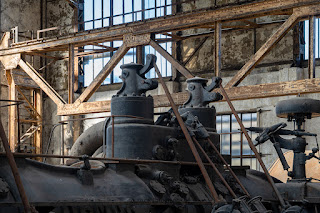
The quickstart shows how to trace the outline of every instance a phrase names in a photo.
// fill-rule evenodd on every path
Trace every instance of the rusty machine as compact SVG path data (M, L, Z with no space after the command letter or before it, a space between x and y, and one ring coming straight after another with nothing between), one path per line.
M199 212L240 212L247 213L260 212L318 212L317 206L320 201L320 189L318 184L309 182L304 175L303 162L316 155L305 156L303 152L306 144L302 136L312 136L300 129L305 117L309 118L320 111L318 102L309 109L308 105L291 112L287 103L278 107L279 111L278 115L287 116L297 122L298 129L293 131L283 130L284 124L277 125L270 128L249 129L261 133L257 142L262 143L269 139L273 142L286 170L287 166L285 159L281 158L281 148L295 149L295 162L291 181L285 184L273 178L279 191L285 195L286 204L281 206L268 182L266 174L256 171L243 168L235 170L229 166L229 161L219 153L220 140L216 130L216 112L214 107L209 107L209 102L221 100L223 95L212 91L221 84L221 78L214 78L211 84L207 85L207 80L198 77L187 80L187 88L190 94L189 100L178 109L173 106L168 112L162 114L154 122L153 99L147 92L158 87L158 81L145 78L145 74L154 68L156 57L148 54L146 65L132 63L123 65L121 77L123 83L121 88L111 101L111 117L91 127L80 136L71 149L71 156L78 156L67 160L67 165L56 166L24 158L15 158L26 193L32 206L39 212L133 212L137 213L152 212L160 213L181 212L195 213ZM18 191L6 157L0 157L0 213L23 211ZM280 138L282 134L298 136L294 139L288 140Z

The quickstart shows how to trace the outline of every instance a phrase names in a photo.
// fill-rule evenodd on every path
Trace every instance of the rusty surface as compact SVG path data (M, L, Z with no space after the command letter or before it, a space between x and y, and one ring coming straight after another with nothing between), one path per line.
M114 157L114 120L115 116L112 115L111 118L112 116L111 120L112 118L112 137L111 135L112 139L112 157Z
M44 48L49 48L59 46L67 45L71 43L77 44L81 46L88 42L97 41L107 41L122 38L122 35L134 32L135 35L147 33L151 33L168 32L190 28L223 20L226 21L231 21L248 18L263 16L285 10L291 9L297 7L311 5L316 5L320 2L316 0L289 0L285 1L271 0L264 1L218 9L212 10L207 10L196 12L191 12L184 14L160 18L156 20L151 20L141 23L133 23L96 30L89 31L66 36L56 39L43 40L40 42L37 40L29 41L26 43L15 44L14 48L0 50L0 56L31 51L38 51Z
M213 143L209 137L207 140L208 142L214 150L217 155L227 168L236 181L240 186L247 196L250 197L250 194L249 193L243 185L239 179L233 171L232 169L228 164L221 154Z
M239 125L246 138L251 149L254 153L268 180L268 181L273 189L282 207L285 207L286 205L284 200L280 193L276 187L274 182L265 165L261 157L253 143L247 131L239 117L233 105L228 96L228 95L222 85L220 85L220 90L222 94L227 101L229 106Z
M105 161L105 163L115 164L120 163L137 164L141 163L152 164L158 164L158 163L162 164L183 165L197 166L199 165L195 162L181 161L170 161L158 160L154 160L140 159L142 160L135 159L115 158L107 158L93 157L89 157L90 160L96 160ZM37 157L46 158L57 158L61 159L64 158L75 159L79 159L82 157L80 156L65 156L61 155L45 154L39 154L19 153L12 153L15 159L16 158L33 158ZM0 153L0 156L6 156L6 153ZM210 166L210 164L206 163L203 164L206 166Z
M194 135L192 138L194 142L198 147L201 151L211 166L215 172L219 177L220 179L226 187L230 193L233 197L233 198L237 198L237 197L235 193L231 188L229 184L227 183L225 179L215 165L206 153L199 143L195 137Z
M17 166L15 162L14 157L10 149L8 140L5 134L5 132L1 121L0 123L0 136L3 144L4 150L5 148L7 158L12 171L13 176L19 192L21 200L23 204L24 208L24 210L26 213L31 211L31 207L30 205L23 186L18 170Z
M157 74L165 92L170 102L170 104L175 115L181 128L186 139L192 152L194 157L197 162L203 176L205 180L214 199L215 203L218 203L220 200L212 182L204 165L198 152L186 127L183 120L180 115L177 107L174 102L166 85L158 68L155 62L154 63L154 67Z

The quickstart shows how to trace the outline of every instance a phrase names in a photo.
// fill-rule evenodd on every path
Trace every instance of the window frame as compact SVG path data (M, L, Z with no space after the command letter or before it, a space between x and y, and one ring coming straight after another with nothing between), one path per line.
M122 12L118 14L115 14L114 2L119 0L88 0L90 5L89 10L90 11L92 6L92 12L87 19L85 16L85 0L82 0L83 8L83 12L79 13L80 23L79 29L83 29L83 31L119 25L123 24L166 16L172 14L172 0L122 0L120 8L122 8ZM81 58L81 71L82 77L78 79L82 81L84 87L88 86L105 65L115 52L115 51L98 54L100 55L92 55ZM127 58L129 57L130 64L132 62L137 63L136 48L131 48L127 54L123 58L102 84L102 85L106 85L118 83L122 81L117 77L121 71L119 67L126 60L128 62ZM160 55L155 52L152 47L144 46L142 53L143 54L142 61L144 65L147 52L148 53L153 53L158 55L158 59L157 61L159 68L162 67L166 68L162 71L163 77L172 77L172 65ZM101 16L95 16L95 2L101 2ZM172 51L172 42L166 42L164 45L170 54ZM155 71L153 69L145 76L149 78L156 78ZM123 6L126 1L131 1L131 9L127 12L125 6ZM95 49L100 49L102 48L97 48L93 45L82 47L82 52L89 48ZM119 46L115 45L115 41L110 41L108 46L114 48ZM96 59L97 59L102 59L102 62L99 61L99 69L95 68ZM90 77L86 79L86 69L93 69L88 74ZM154 16L150 16L146 18L147 14L154 10ZM131 19L128 21L124 20L126 15L131 15ZM115 24L115 18L122 17L121 21ZM156 35L157 37L169 37L162 35ZM101 22L97 28L96 22ZM107 13L103 8L108 8ZM138 2L138 7L134 4ZM149 51L151 47L152 51ZM163 66L164 63L167 66Z
M233 125L234 123L237 127L239 125L238 124L234 116L231 112L223 112L221 113L217 113L216 120L216 125L217 132L220 136L220 150L221 154L226 155L230 155L231 159L231 165L234 166L233 159L240 159L240 164L235 166L251 166L249 167L252 169L259 170L259 165L257 160L252 150L250 149L250 154L244 154L244 145L248 146L250 148L246 141L246 139L243 132L242 132L240 128L236 131L234 131ZM242 111L238 112L239 118L240 116L241 121L243 121L243 115L250 114L251 114L250 124L251 123L256 122L256 127L259 127L259 120L260 112L256 110L248 110L246 111ZM240 142L240 155L233 155L233 151L235 151L232 147L236 146L236 142ZM227 147L229 147L229 153L224 153L223 150L223 143L228 143ZM223 123L229 123L229 131L227 131L223 130ZM233 142L232 138L233 135L237 135L240 134L240 141L234 140ZM250 159L250 165L245 165L244 160L245 159ZM248 132L251 137L251 138L257 134L258 133ZM225 135L229 135L228 141L224 141L223 137L225 137ZM223 122L223 116L229 117L227 120L227 122ZM253 120L253 118L252 114L255 114L257 119ZM260 147L256 148L260 151ZM218 125L220 125L220 129L219 127ZM254 160L255 162L252 161Z

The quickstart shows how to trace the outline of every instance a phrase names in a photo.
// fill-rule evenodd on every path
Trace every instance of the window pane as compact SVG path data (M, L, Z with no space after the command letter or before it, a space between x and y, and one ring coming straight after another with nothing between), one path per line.
M316 58L320 58L320 21L318 17L315 22L315 56ZM310 33L309 26L309 20L306 20L304 23L304 33L305 47L304 56L307 61L309 58L309 31Z
M171 0L84 0L84 22L84 29L87 30L121 24L151 18L158 16L163 16L168 13L167 8L168 9L167 5L171 4ZM115 52L111 53L107 53L99 54L94 56L90 56L83 59L84 61L83 69L86 76L84 76L85 81L84 84L86 86L90 84L94 76L95 76L100 72L102 68L110 59ZM135 49L131 49L115 68L113 72L107 77L103 83L104 84L120 82L119 76L121 72L120 65L124 63L129 63L136 62L136 53ZM157 64L163 76L164 77L172 75L172 71L171 64L166 60L151 47L147 45L144 49L145 54L151 53L157 55ZM171 49L172 45L169 41L168 43L163 43L160 45L171 54L172 50ZM118 47L121 45L121 41L108 42L110 43L105 46ZM94 49L103 49L104 47L90 46L85 47L85 51L91 51ZM152 78L157 77L153 68L145 77ZM169 36L161 35L156 38L166 38ZM146 11L142 10L146 9ZM138 11L140 12L133 12Z
M221 152L222 154L226 154L230 155L230 135L228 134L225 134L221 135Z
M96 21L94 23L94 28L101 28L102 26L102 19L101 21L102 15L102 0L94 0L94 18ZM98 19L100 20L97 20Z
M145 10L146 8L145 15L145 19L154 18L155 16L155 0L145 0Z
M84 3L84 23L85 21L84 28L85 30L89 30L93 28L93 21L92 23L93 17L93 0L86 0Z
M103 22L103 26L105 27L110 25L110 10L111 12L110 0L103 0L103 18L104 18Z

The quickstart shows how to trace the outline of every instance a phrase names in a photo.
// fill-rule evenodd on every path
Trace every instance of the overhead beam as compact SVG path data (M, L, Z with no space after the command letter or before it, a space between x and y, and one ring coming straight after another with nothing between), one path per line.
M250 73L260 61L262 61L266 54L271 51L274 46L287 34L287 32L291 30L299 20L305 16L311 15L318 14L320 13L320 5L316 5L318 6L310 7L304 7L297 9L295 9L293 13L275 32L262 46L254 55L241 69L227 84L225 87L228 88L238 86L246 76L250 74Z
M283 96L303 94L314 93L320 93L320 78L315 78L313 79L309 79L286 82L276 83L272 83L257 85L234 87L226 89L226 91L229 95L230 99L235 101L238 100L243 100L274 97ZM86 102L76 106L72 104L67 104L58 106L57 115L73 115L93 113L104 112L110 112L111 103L110 99L105 101ZM163 107L169 107L170 105L165 95L156 95L158 96L153 96L154 100L154 108ZM189 96L188 92L180 92L172 94L174 101L177 105L181 105L188 100Z
M108 40L121 39L123 34L134 33L135 35L149 33L160 33L169 32L186 29L206 24L213 23L217 21L231 21L248 18L249 19L256 17L268 15L281 11L303 6L315 5L319 5L319 0L288 0L284 1L276 0L268 0L266 1L262 1L224 8L206 11L191 12L184 14L178 14L174 16L168 16L152 20L148 20L144 22L138 22L94 30L77 33L59 38L39 41L28 41L28 43L15 44L14 46L8 49L4 49L0 50L0 56L25 52L60 46L65 46L71 43L76 44L82 44L99 41L104 41Z
M112 57L99 73L86 89L83 92L80 96L76 101L77 102L74 103L79 104L88 100L93 94L101 85L106 78L112 71L119 62L129 50L130 48L125 44L121 45L118 50Z
M282 24L277 30L261 47L254 55L228 83L227 83L225 87L228 88L238 86L246 76L250 74L250 73L261 60L265 57L267 53L271 51L272 49L298 21L298 17L297 14L294 14L289 17L287 21Z
M151 40L150 43L151 46L158 52L167 60L171 63L174 68L175 68L182 74L187 78L192 78L194 77L189 70L184 67L180 62L175 59L163 48L157 43L155 41Z

